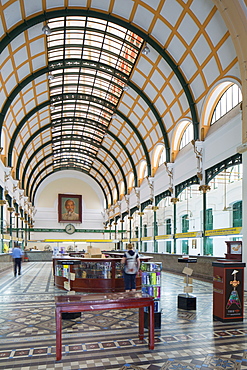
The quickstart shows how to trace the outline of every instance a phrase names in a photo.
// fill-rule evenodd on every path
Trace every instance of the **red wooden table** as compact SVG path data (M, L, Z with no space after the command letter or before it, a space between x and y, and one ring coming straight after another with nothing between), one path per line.
M67 312L79 312L97 310L124 309L139 308L139 336L140 340L144 340L144 307L149 307L149 348L154 350L154 298L148 295L140 292L126 292L122 293L91 294L81 295L70 295L56 296L55 299L56 321L56 360L59 361L62 357L62 313Z

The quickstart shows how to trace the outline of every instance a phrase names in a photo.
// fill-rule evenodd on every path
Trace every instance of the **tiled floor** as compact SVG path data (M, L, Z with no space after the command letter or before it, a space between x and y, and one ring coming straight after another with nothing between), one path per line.
M43 262L33 263L23 263L22 275L14 278L11 270L0 275L0 369L16 369L25 370L52 369L73 370L86 369L109 370L162 370L175 369L179 370L216 369L247 369L247 323L245 318L243 322L233 323L222 323L212 319L212 284L194 280L194 293L197 298L197 309L193 311L182 310L177 308L177 295L183 291L183 277L162 272L162 321L161 330L155 330L156 343L153 351L148 349L147 340L139 341L137 333L137 310L103 311L84 313L80 318L63 321L63 356L61 361L55 362L55 340L54 295L66 294L53 286L52 266L50 262Z

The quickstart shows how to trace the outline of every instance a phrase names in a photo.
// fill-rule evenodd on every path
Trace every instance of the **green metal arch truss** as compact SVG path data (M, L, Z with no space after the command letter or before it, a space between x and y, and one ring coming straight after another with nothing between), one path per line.
M0 137L4 119L6 113L12 102L21 90L23 88L34 79L45 73L49 73L49 67L45 67L37 72L28 77L12 91L12 92L4 105L1 113L0 114ZM165 129L160 117L158 113L155 108L149 100L147 96L132 83L128 83L143 99L147 104L156 118L158 122L164 138L165 145L167 152L167 157L169 157L170 150L168 141ZM151 176L151 163L148 151L144 141L142 137L139 132L131 121L123 114L119 111L116 112L123 120L127 122L138 137L144 151L146 159L148 172L148 176ZM13 142L16 137L15 132L11 140L11 149L9 152L13 149ZM33 110L26 115L29 119L32 115ZM47 105L56 100L56 95L51 100ZM112 104L111 109L115 111L115 107ZM73 68L75 65L69 65L68 68ZM109 103L102 101L104 106ZM40 110L44 107L42 102ZM63 60L59 63L64 63L65 61ZM26 121L23 119L22 121L25 123ZM63 94L68 96L70 94ZM61 96L58 94L57 98ZM62 69L61 65L59 69ZM75 95L74 93L70 95ZM102 66L102 64L98 63L99 64ZM9 153L8 156L9 159Z
M52 142L51 140L45 143L33 152L31 156L29 158L24 168L22 176L22 181L21 181L23 190L25 187L25 182L26 174L28 167L33 159L37 154L38 152L47 146L53 143ZM102 146L101 148L109 154L117 164L122 175L125 186L125 193L127 190L127 183L125 175L123 170L119 162L118 161L108 149ZM41 160L45 160L45 156L44 158ZM18 176L19 174L19 168L18 170ZM51 155L52 155L52 153L48 154Z
M37 184L32 197L31 202L34 203L34 201L38 188L43 181L48 177L54 173L59 172L65 170L69 170L69 168L65 167L60 167L62 168L55 169L50 173L43 177L41 181ZM106 203L106 208L108 208L108 202L106 194L103 187L102 187L101 183L90 174L78 168L75 168L74 170L85 173L89 176L93 178L97 183L101 189L104 195ZM113 199L111 191L110 193L111 199L111 204L113 201ZM100 175L101 177L101 174Z
M95 159L97 160L105 166L111 175L115 184L117 191L118 197L119 199L119 192L118 185L114 176L112 172L104 163L101 159L97 158ZM24 146L19 157L18 162L20 161L20 162L25 150ZM37 131L41 131L47 129L47 127L46 126L50 127L50 124L49 124L43 127L39 130ZM33 136L29 138L29 142L28 144L26 143L27 147L32 140L37 132L36 133L32 135ZM46 146L52 143L52 141L50 141L45 144L45 146ZM69 167L69 168L74 170L78 167ZM105 180L107 187L109 187L108 184L109 183ZM93 167L91 167L95 169L98 174L100 172ZM83 171L84 173L89 174L89 172ZM44 158L42 158L42 160L40 162L44 161ZM43 172L43 168L40 172L40 173ZM18 169L19 169L20 163L18 165ZM40 146L38 151L41 150ZM103 178L104 178L101 174L100 176ZM30 193L30 199L31 197L31 191ZM19 172L18 170L18 174L19 176ZM67 167L64 168L66 168L68 169ZM29 182L31 181L30 179ZM37 176L36 177L37 179ZM24 177L23 178L24 180Z
M53 155L50 153L39 161L33 168L28 177L26 189L26 193L28 194L30 183L32 179L32 176L35 171L38 167L43 161ZM97 160L108 170L111 175L113 179L117 192L117 196L119 200L119 191L117 182L111 170L101 159L97 158ZM76 169L73 167L69 168L72 169ZM102 175L100 176L103 178L104 178ZM107 183L108 183L106 180L104 181ZM87 173L86 171L85 173Z
M21 129L29 118L38 111L46 106L50 104L50 101L46 101L33 109L34 110L30 111L28 115L24 117L14 132L11 140L8 152L8 166L12 167L12 154L14 146L15 141ZM30 139L35 137L32 136L34 135L36 136L44 130L49 128L50 126L51 128L51 123L44 126L31 136L27 142L23 147L21 152L19 156L16 168L16 175L17 179L20 179L20 173L19 175L20 165L25 150L30 143ZM131 156L127 149L120 139L115 136L114 134L109 131L107 131L107 135L108 134L114 138L124 150L127 156L130 161L135 178L135 181L137 185L137 175L135 165ZM35 153L33 153L31 157L33 157ZM115 157L114 157L116 162L117 164L117 161Z

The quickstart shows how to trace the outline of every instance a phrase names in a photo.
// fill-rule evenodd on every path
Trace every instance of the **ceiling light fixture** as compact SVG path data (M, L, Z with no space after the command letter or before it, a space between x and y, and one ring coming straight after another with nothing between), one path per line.
M48 80L52 81L53 79L54 81L54 77L55 78L53 74L49 73L48 76Z
M51 34L51 30L49 26L46 24L47 25L43 26L42 31L46 36L47 34L47 36Z
M150 52L150 48L146 45L148 44L146 44L143 49L142 52L144 55L148 55Z
M50 110L53 111L55 110L55 106L54 105L50 105Z
M127 85L125 85L122 87L123 91L128 91L129 90L129 86Z

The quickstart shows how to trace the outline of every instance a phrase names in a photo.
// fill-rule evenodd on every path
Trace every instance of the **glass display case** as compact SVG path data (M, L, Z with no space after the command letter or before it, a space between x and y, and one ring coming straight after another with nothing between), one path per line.
M61 289L65 289L65 283L68 278L68 274L74 274L74 280L70 280L70 286L71 290L80 292L120 292L124 291L123 266L121 263L121 258L79 258L66 257L62 258L53 258L53 264L54 280L55 286ZM141 290L142 285L141 278L141 272L139 272L136 277L136 282L137 290ZM146 261L153 257L143 257Z
M87 262L82 261L79 265L74 266L75 277L78 278L99 279L111 279L112 263L103 261L104 262L93 262L85 261Z

